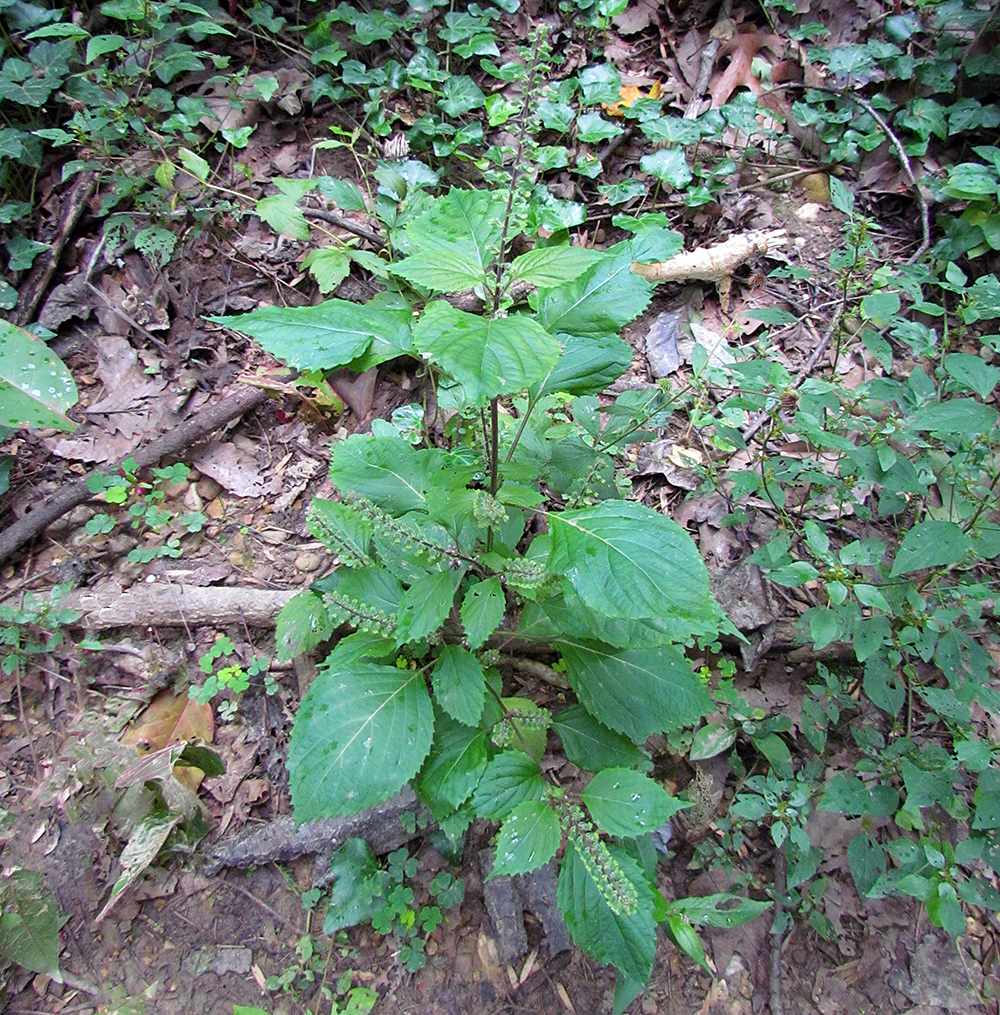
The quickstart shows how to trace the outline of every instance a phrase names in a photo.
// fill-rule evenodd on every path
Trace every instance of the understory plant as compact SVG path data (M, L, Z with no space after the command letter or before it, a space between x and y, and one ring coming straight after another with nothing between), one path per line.
M664 389L625 392L606 405L595 397L630 366L631 352L618 333L647 306L653 286L630 269L633 263L665 259L680 250L681 238L655 220L627 220L634 236L601 252L569 246L565 233L527 249L531 190L519 185L520 149L506 194L454 188L440 198L407 191L405 178L388 162L379 169L379 212L390 227L391 259L382 263L390 287L363 306L335 299L308 308L271 308L218 321L239 329L300 369L365 368L404 355L420 361L430 381L425 403L336 445L330 469L337 498L312 500L309 528L337 557L340 567L289 602L278 619L278 657L285 660L338 636L295 715L288 757L292 800L297 821L352 813L379 804L409 781L444 832L457 841L476 815L500 823L493 875L528 873L553 859L564 843L557 898L575 941L601 962L618 967L617 1009L640 993L651 975L658 925L704 962L691 922L658 893L652 833L685 805L648 776L652 761L642 746L650 735L697 725L714 704L684 649L714 642L727 622L710 594L707 571L688 533L664 515L628 498L628 483L615 468L617 455L664 423L676 396ZM556 713L512 692L501 673L531 655L560 656L574 702ZM539 764L552 734L569 760L594 775L580 797L571 797ZM693 908L691 921L736 923L758 913L759 906L718 913L714 903Z

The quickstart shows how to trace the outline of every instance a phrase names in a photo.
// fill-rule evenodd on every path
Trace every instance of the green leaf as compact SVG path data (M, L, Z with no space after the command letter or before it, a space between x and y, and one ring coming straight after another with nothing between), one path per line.
M51 248L50 244L33 240L20 236L16 236L4 242L10 255L9 262L9 271L24 271L31 268L37 255Z
M413 331L414 346L429 360L462 384L469 405L483 406L494 397L518 391L540 380L555 366L561 350L558 342L529 317L516 315L505 318L491 319L459 311L444 301L433 301L425 310Z
M550 571L564 574L587 606L607 616L634 619L665 617L702 621L712 618L716 611L709 588L707 570L691 537L676 522L634 501L606 501L590 508L548 514L552 547L548 563Z
M0 876L0 954L6 962L13 961L30 971L47 975L59 983L63 982L59 966L60 939L59 930L67 920L59 914L58 903L54 895L44 888L42 876L34 871L19 869Z
M592 716L582 705L576 704L566 708L553 719L552 728L560 737L567 760L586 771L597 771L608 768L620 767L648 771L652 766L649 756L625 736L610 729Z
M1000 368L988 365L978 356L966 353L951 353L944 358L944 366L948 375L984 399L990 395L1000 380Z
M670 903L671 911L684 917L695 926L709 926L730 929L751 921L772 906L772 903L745 898L728 893L719 893L707 896L683 898Z
M422 673L371 664L360 663L341 669L323 665L300 704L291 735L288 754L289 783L297 821L351 814L385 801L415 775L430 750L434 729L434 713Z
M563 334L593 338L616 337L622 328L644 311L649 302L654 286L645 279L631 271L634 251L631 242L624 242L610 249L602 260L574 281L539 293L537 315L539 323L552 334Z
M997 411L972 399L962 398L954 398L945 402L929 404L919 409L907 417L907 426L915 430L937 432L949 434L988 434L998 424Z
M561 355L555 366L541 384L537 393L544 394L563 392L573 395L600 394L631 367L633 355L632 347L616 336L606 336L595 339L571 336L566 339Z
M409 442L398 436L390 435L375 437L368 435L355 434L335 446L330 471L331 483L341 491L350 491L373 501L391 514L398 515L426 507L426 488L428 477L434 469L435 459L426 452L417 451Z
M332 246L326 246L313 251L303 260L302 266L309 269L318 284L319 290L324 295L335 290L349 273L351 261L345 252L338 247Z
M370 566L372 562L369 556L369 549L372 537L372 525L371 520L346 504L314 496L309 506L306 519L309 532L332 553L339 556L341 566Z
M511 265L511 275L539 288L553 287L571 281L588 269L604 256L601 252L587 248L569 246L567 245L536 248L515 258Z
M600 716L604 723L629 737L633 742L642 743L653 733L694 725L713 708L711 698L682 652L670 647L631 650L616 649L593 642L571 643L562 640L559 644L566 664L569 681L578 698L591 714Z
M652 893L637 864L622 850L612 845L607 846L612 857L626 877L638 890L639 901L637 911L631 916L615 914L610 908L586 868L575 846L571 843L567 848L558 880L557 899L574 942L603 964L612 963L631 980L646 984L650 977L656 949L656 924L653 919Z
M486 279L485 269L474 260L458 252L450 250L440 250L432 253L416 254L392 264L392 273L414 284L436 292L456 292L482 285Z
M486 732L459 723L445 715L438 715L434 743L420 774L416 789L436 819L440 819L460 806L470 797L487 767Z
M957 523L946 521L926 520L912 527L906 534L897 552L890 577L930 567L945 566L958 563L971 547L970 541Z
M542 801L526 801L517 805L504 821L498 837L495 861L490 876L524 874L543 866L555 855L562 838L558 817L549 805Z
M442 649L431 675L435 700L445 712L461 723L472 726L479 722L485 702L486 687L484 674L481 663L471 652L461 646L446 644Z
M506 204L503 196L484 190L467 190L452 188L444 198L432 200L428 199L422 211L407 224L403 232L411 255L421 257L432 263L436 257L459 256L477 265L480 278L496 257L503 226Z
M521 804L527 802L541 802L545 798L546 784L537 762L523 751L511 749L499 754L491 760L472 796L472 806L477 814L492 821L501 821Z
M689 761L702 760L714 757L726 750L736 741L736 731L734 727L714 723L710 723L701 727L695 734L689 754Z
M849 865L858 893L862 899L866 898L881 875L885 873L886 867L885 853L881 845L866 832L861 832L848 843L847 853Z
M338 208L345 211L367 211L364 195L353 181L328 177L319 177L317 181L317 190L323 196L333 201Z
M612 104L620 100L621 79L615 67L609 63L601 63L585 68L578 77L584 105L595 105L602 102Z
M505 596L499 579L494 576L471 586L466 593L461 608L461 617L469 648L476 649L480 648L497 628L503 618L506 606Z
M678 190L683 189L694 179L682 148L672 148L662 149L652 154L642 156L640 160L641 169Z
M904 703L906 695L905 685L895 670L891 669L881 655L874 655L866 660L863 685L865 694L875 705L883 710L892 718L897 717Z
M186 148L178 148L178 158L184 169L201 182L206 182L211 168L205 159Z
M310 233L308 223L303 213L297 206L297 198L286 194L277 194L257 200L255 211L259 217L278 233L300 241L308 241Z
M974 796L975 814L971 826L974 830L979 830L1000 828L1000 771L993 768L988 768L980 772L977 787Z
M893 316L899 312L901 304L899 294L892 292L881 291L868 294L862 298L861 307L862 316L873 323L877 328L882 328L888 325Z
M578 140L587 143L594 143L609 139L624 133L623 128L606 120L597 112L583 113L577 118Z
M0 426L18 429L23 426L34 428L44 427L70 431L76 425L64 415L66 410L77 402L78 394L72 375L60 359L39 339L26 330L4 321L0 321Z
M333 935L338 931L370 921L376 906L375 899L382 895L381 891L372 892L372 888L378 886L384 889L388 881L388 873L383 870L370 846L363 838L353 837L346 840L342 846L333 854L329 873L335 878L323 927L323 934Z
M484 106L486 101L486 96L470 77L463 75L447 77L443 86L444 98L438 101L438 107L449 116L456 117Z
M243 332L257 340L264 349L293 366L306 370L325 370L349 364L366 351L373 341L386 342L399 349L410 349L410 329L412 318L409 311L372 309L344 300L332 299L315 306L291 308L267 307L244 315L213 317L207 319Z
M583 792L582 799L597 826L609 834L619 838L635 838L653 831L687 805L682 801L675 799L655 781L629 768L609 768L601 771L592 779Z
M309 651L332 636L334 625L320 597L311 592L301 592L286 603L278 614L276 632L277 660L284 661L292 659Z
M426 638L438 630L447 618L453 605L455 592L462 576L461 572L448 570L428 575L415 581L402 597L397 615L397 645L399 646Z

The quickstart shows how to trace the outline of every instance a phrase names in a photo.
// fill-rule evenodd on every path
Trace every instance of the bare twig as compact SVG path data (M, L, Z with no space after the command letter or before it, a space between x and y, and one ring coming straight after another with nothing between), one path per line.
M503 660L516 672L539 679L543 682L562 689L569 689L569 684L565 676L549 666L537 660L529 659L516 655L502 653Z
M321 209L306 208L301 209L306 217L321 220L337 226L368 240L379 249L385 248L385 239L376 232L367 227L354 222L336 213Z

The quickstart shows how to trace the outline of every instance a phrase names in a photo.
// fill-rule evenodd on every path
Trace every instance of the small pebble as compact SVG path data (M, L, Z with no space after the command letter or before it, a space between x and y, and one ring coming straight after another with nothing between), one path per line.
M307 573L311 573L317 570L321 565L323 561L323 554L313 551L306 551L297 555L294 561L294 565L297 570Z
M197 489L199 494L204 500L209 501L217 497L222 489L221 485L216 481L210 477L203 475L197 484Z

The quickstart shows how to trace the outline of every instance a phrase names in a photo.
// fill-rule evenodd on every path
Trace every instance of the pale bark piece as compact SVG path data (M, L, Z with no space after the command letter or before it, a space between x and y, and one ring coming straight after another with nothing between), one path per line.
M633 263L630 270L654 283L681 281L694 279L719 283L728 279L739 266L752 257L764 255L771 249L784 243L786 235L785 230L753 231L735 236L722 243L680 254L666 261L649 264Z
M170 626L211 624L217 626L246 622L249 627L269 628L275 625L278 612L295 595L297 590L276 590L248 587L204 587L157 582L137 585L125 590L115 581L93 589L70 591L60 601L60 608L78 609L83 615L76 625L92 630L134 626Z

